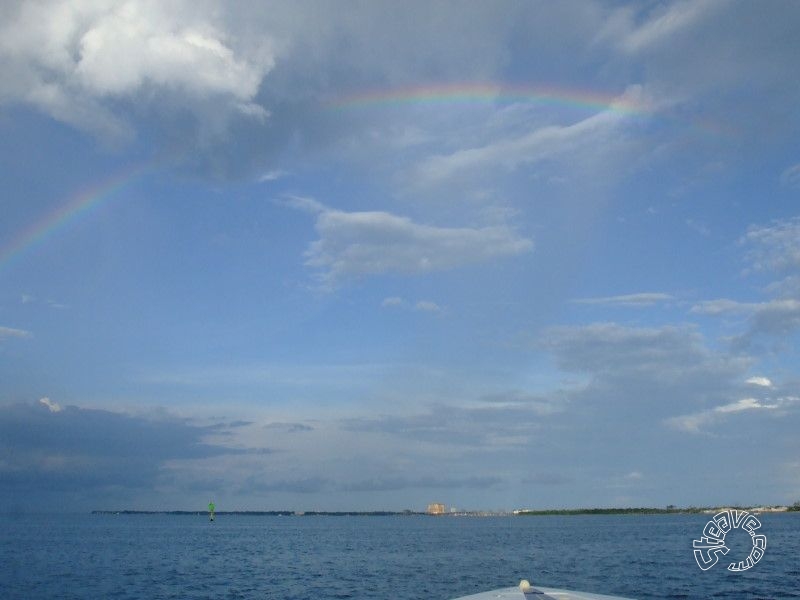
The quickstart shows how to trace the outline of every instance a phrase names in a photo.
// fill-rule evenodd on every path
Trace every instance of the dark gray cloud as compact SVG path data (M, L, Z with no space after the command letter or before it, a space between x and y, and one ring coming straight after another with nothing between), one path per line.
M523 483L535 485L554 486L564 485L572 483L575 480L570 476L563 473L553 472L542 472L532 474L523 478Z
M307 477L295 479L281 479L271 480L258 477L249 477L240 485L240 491L250 494L279 493L288 493L309 494L342 492L349 493L353 492L362 493L399 491L413 489L442 489L485 488L501 484L503 480L499 477L490 475L457 477L447 476L421 476L417 477L400 475L392 477L387 476L347 481L336 481L323 477Z
M670 451L677 460L689 460L677 457L689 448L670 448L679 441L669 429L670 419L738 401L752 393L745 378L752 364L750 358L715 349L693 326L634 327L613 323L598 323L583 326L553 328L545 332L543 346L552 353L557 365L564 371L578 375L582 379L560 392L567 398L568 412L552 418L559 436L546 436L549 442L568 449L570 458L566 464L629 465L631 470L642 470L637 461L647 462L653 469L663 469L656 457Z
M228 431L248 426L254 424L254 421L236 420L236 421L216 423L208 426L209 429L221 431Z
M212 445L203 440L217 428L195 425L187 420L162 415L152 418L71 406L63 408L45 399L39 403L6 405L0 411L0 448L2 452L0 467L3 482L2 495L8 500L27 507L52 502L54 495L62 496L62 501L84 507L103 508L103 501L120 493L152 490L159 480L160 470L166 461L177 459L202 459L228 454L240 454L242 450Z
M564 374L563 382L537 394L515 391L483 395L465 405L440 405L409 415L393 415L344 421L345 429L423 445L450 457L457 456L470 465L475 476L497 475L508 481L527 481L531 484L584 486L580 478L616 477L608 465L630 472L664 472L660 457L670 453L679 461L690 461L694 447L674 448L675 442L685 443L668 423L671 418L736 402L752 393L745 379L752 362L747 358L715 349L693 326L632 327L616 323L598 323L582 326L552 328L541 332L541 344Z
M272 422L274 423L269 423L263 426L264 429L286 433L296 433L314 431L313 427L302 423L290 422Z
M543 347L553 353L559 367L566 371L589 374L596 384L612 385L625 389L625 383L647 384L654 388L673 390L680 388L699 390L712 389L722 383L734 380L748 364L746 359L733 357L711 350L702 335L692 326L670 326L647 328L626 326L615 323L595 323L588 326L551 328L544 336Z
M754 337L762 335L785 337L800 329L800 300L790 300L786 299L769 302L759 306L751 317L749 331L738 340L746 347Z
M483 488L499 485L503 480L496 476L473 476L471 477L431 477L409 478L402 477L369 479L342 484L339 489L346 492L363 492L396 491L416 488L437 490L442 489Z
M335 485L332 481L326 478L313 476L305 477L294 479L269 479L259 476L248 476L238 487L240 492L246 494L282 493L301 494L314 494L333 490Z
M748 348L756 340L765 336L778 338L779 344L800 329L800 218L795 217L779 221L774 221L768 225L755 225L750 227L739 243L746 248L745 260L748 274L763 274L776 279L766 286L765 292L776 297L768 302L756 303L748 306L749 317L746 332L733 341L740 348Z
M443 445L463 446L468 448L516 445L523 444L540 429L545 415L553 410L551 405L533 404L521 405L518 401L504 406L493 406L488 403L478 407L462 407L451 405L436 405L424 412L410 415L387 415L346 420L342 425L345 430L356 432L368 432L394 435L406 439Z
M702 2L679 2L623 6L613 10L604 19L598 38L618 49L618 68L644 65L641 79L653 92L680 106L682 111L690 111L702 106L716 111L716 118L735 126L739 132L754 132L766 126L762 132L771 135L778 133L773 126L776 110L790 122L797 123L794 108L800 94L800 86L791 74L793 68L788 58L800 51L800 42L791 32L800 24L800 10L796 3L789 1L754 4L710 0ZM768 115L756 105L760 100L743 92L756 87L775 100Z
M741 302L729 299L719 299L700 302L692 307L692 313L699 314L738 318L744 331L732 338L732 347L738 351L747 351L765 339L779 347L800 328L800 237L800 217L773 222L768 225L752 225L738 242L744 249L745 275L751 277L767 277L769 282L763 290L773 298L760 302Z

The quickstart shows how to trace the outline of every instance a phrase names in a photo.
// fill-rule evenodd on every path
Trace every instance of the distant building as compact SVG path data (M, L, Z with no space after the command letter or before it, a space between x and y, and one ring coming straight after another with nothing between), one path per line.
M426 513L430 515L441 515L447 513L447 508L444 504L440 503L432 503L427 506Z

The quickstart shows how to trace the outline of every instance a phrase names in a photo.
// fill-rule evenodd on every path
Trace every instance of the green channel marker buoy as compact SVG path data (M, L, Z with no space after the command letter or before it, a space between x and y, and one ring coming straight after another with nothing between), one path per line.
M210 501L208 505L209 516L209 520L214 522L215 516L215 505L213 501Z

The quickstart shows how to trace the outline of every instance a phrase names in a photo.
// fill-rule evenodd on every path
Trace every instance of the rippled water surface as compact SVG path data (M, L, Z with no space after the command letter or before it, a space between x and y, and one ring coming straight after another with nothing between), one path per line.
M142 599L175 598L278 599L448 599L485 590L516 585L522 577L544 586L561 587L639 598L800 598L800 514L760 515L768 544L765 558L746 573L727 572L728 558L745 559L748 548L738 545L710 571L700 571L692 556L692 540L700 537L708 515L551 516L474 518L409 516L371 517L302 516L298 517L220 515L213 524L203 516L135 515L8 516L0 542L0 597L18 599L59 598L119 598Z

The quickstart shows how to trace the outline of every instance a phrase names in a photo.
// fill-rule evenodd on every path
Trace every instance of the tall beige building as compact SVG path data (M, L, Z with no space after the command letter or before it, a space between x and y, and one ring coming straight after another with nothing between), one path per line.
M441 515L446 513L446 506L441 503L432 503L427 506L426 513L432 515Z

